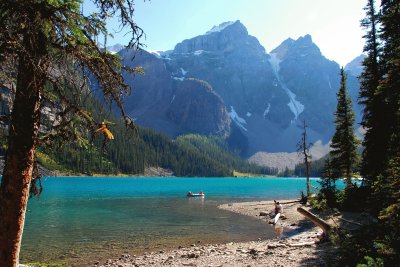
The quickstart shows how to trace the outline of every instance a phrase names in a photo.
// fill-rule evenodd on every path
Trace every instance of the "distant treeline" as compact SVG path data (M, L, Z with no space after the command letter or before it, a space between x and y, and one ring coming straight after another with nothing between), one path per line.
M124 137L124 127L118 124L111 128L116 138L109 142L102 152L101 148L102 136L87 147L80 147L74 144L66 144L56 149L52 148L42 149L38 159L41 164L51 169L57 169L64 172L88 174L143 174L145 167L156 166L172 170L175 176L231 176L233 170L250 173L272 175L277 174L277 170L269 168L252 165L230 152L223 140L215 137L207 137L196 135L185 135L173 140L164 135L148 129L139 128L138 137Z
M194 134L179 136L174 140L165 135L139 126L136 134L128 133L122 122L106 112L102 104L92 99L86 103L87 108L93 113L97 121L110 121L108 127L113 134L115 138L111 140L102 148L104 136L97 134L95 139L87 145L65 142L62 146L56 147L39 148L37 155L39 163L51 170L58 170L65 173L78 174L143 174L146 167L155 166L171 170L175 176L232 176L233 171L266 175L275 175L279 172L275 169L253 165L242 159L230 147L229 140L217 137L206 137ZM91 140L91 133L88 133L87 139Z

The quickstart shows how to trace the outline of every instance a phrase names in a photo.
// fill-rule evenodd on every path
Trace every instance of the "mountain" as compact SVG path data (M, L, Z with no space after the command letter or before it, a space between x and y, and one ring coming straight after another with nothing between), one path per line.
M362 63L366 56L365 54L361 54L361 55L357 57L347 64L346 63L345 70L349 75L355 76L359 76L362 73L363 69Z
M309 142L315 142L319 140L326 145L334 131L333 116L336 106L336 93L339 87L339 64L324 57L309 34L295 40L289 38L268 54L256 38L248 34L246 27L239 21L221 23L204 34L178 43L172 51L150 53L145 51L136 54L135 60L130 64L133 51L123 50L119 52L125 63L142 67L145 72L144 76L126 77L134 92L126 101L127 111L142 125L165 133L172 137L185 133L198 133L204 135L216 135L235 140L230 143L239 143L243 156L250 156L259 151L276 152L293 152L300 137L302 121L305 119L309 128ZM357 90L355 82L353 86ZM353 94L355 101L357 96Z
M103 147L103 136L97 135L92 136L93 132L89 130L86 138L92 140L85 145L81 146L76 142L66 142L61 146L38 146L36 153L39 170L42 175L49 176L63 174L83 174L87 175L100 174L127 174L165 176L175 175L180 176L214 176L218 177L225 176L232 176L235 170L243 173L276 174L278 170L252 165L227 149L227 140L223 137L206 137L198 135L183 135L173 140L164 135L138 126L137 135L126 130L123 120L111 116L102 103L89 95L85 102L85 109L96 117L110 122L108 127L115 137ZM13 84L0 87L0 171L4 166L4 160L7 146L8 120L2 120L9 116L14 98ZM192 110L199 105L190 102L195 101L186 95L176 92L176 97L174 101L186 111L173 116L188 116L192 113L200 113L208 107L205 107L201 110ZM194 94L200 97L208 97L209 91L209 85L203 82L188 80L189 85L182 84L189 92L189 96L194 91L201 91ZM54 109L44 108L41 117L50 122L49 117L54 116ZM195 130L198 125L204 125L205 121L198 121L192 127L189 122L177 117ZM219 104L211 101L203 101L208 105L215 106ZM48 129L42 125L40 132L45 134ZM204 120L208 119L195 114L194 116ZM218 96L211 99L221 101ZM177 91L182 90L178 86ZM220 112L227 117L226 113Z
M137 75L133 80L131 76L125 75L126 82L133 88L134 93L132 97L126 99L125 104L126 109L129 114L137 119L137 124L163 132L171 136L175 136L186 133L197 133L207 135L211 134L225 137L229 136L231 129L231 121L226 108L221 98L214 91L210 84L197 78L187 79L183 77L185 70L180 70L181 77L176 74L171 73L167 68L165 61L145 51L141 51L140 53L135 55L134 66L140 66L145 70L145 75ZM125 64L129 64L133 56L133 51L129 50L124 50L119 53L123 58Z
M347 84L348 92L352 100L353 108L355 112L356 118L356 127L357 129L356 134L359 138L363 138L364 132L363 128L358 124L361 122L362 116L363 107L358 103L359 99L358 100L360 86L360 82L359 77L363 71L363 67L362 63L366 56L362 54L357 57L345 66L345 70L347 77Z
M114 44L116 45L108 46L107 47L107 51L109 51L113 53L117 53L126 48L124 47L126 46L119 44Z

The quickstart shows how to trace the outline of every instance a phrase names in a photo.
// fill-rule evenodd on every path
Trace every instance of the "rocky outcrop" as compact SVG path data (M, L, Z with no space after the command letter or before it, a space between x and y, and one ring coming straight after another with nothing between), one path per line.
M362 64L363 60L367 57L366 56L365 54L361 54L361 55L357 57L347 64L346 63L345 70L348 74L354 76L360 76L364 68Z
M306 119L308 126L320 136L311 136L312 141L320 139L325 143L330 140L333 129L333 113L336 107L336 93L339 87L339 65L335 62L329 60L324 57L317 46L313 43L310 35L306 35L296 40L288 39L270 53L276 59L271 63L277 66L277 74L281 84L285 89L291 99L289 105L298 122Z
M144 71L145 75L137 75L133 78L125 75L126 80L133 90L134 95L125 100L125 105L128 113L134 117L139 124L166 133L172 137L184 133L197 133L205 135L218 135L224 137L229 136L231 122L224 104L221 98L219 97L208 83L197 79L185 78L186 70L180 69L176 72L171 72L167 65L166 60L157 55L142 51L134 55L132 51L124 50L121 53L125 64L131 64L130 59L135 57L134 66L140 66Z
M167 117L179 127L179 131L183 133L197 133L207 135L211 133L219 135L223 137L229 137L231 120L221 98L213 91L211 86L207 82L194 79L189 79L183 81L177 85L177 88L167 111Z

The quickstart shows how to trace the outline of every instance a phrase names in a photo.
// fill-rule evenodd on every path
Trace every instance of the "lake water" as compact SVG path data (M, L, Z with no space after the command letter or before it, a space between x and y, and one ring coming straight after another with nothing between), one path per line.
M76 263L83 266L98 260L102 261L108 258L118 258L122 253L138 254L148 251L159 251L193 244L220 243L271 238L276 237L273 228L265 222L217 209L218 204L247 201L298 198L301 191L305 191L305 179L301 178L128 178L56 177L43 180L44 191L39 199L33 198L29 200L21 252L21 262L30 262L34 261ZM198 192L202 191L206 193L206 198L186 198L186 191ZM312 178L312 185L318 185L317 180Z

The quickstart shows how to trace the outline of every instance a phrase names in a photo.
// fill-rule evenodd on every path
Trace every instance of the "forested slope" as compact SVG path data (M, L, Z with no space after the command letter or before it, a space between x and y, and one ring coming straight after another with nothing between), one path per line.
M108 175L127 174L139 175L144 173L147 167L159 167L171 170L175 176L231 176L234 170L262 174L275 174L277 170L251 165L229 150L228 146L225 140L214 137L207 137L196 135L179 136L175 141L164 135L151 130L139 127L137 133L127 132L122 121L111 115L98 101L92 100L87 102L88 108L93 112L98 121L104 120L109 121L108 126L115 138L102 147L104 137L100 134L96 134L94 139L90 141L92 132L87 137L90 142L81 144L65 142L58 147L42 147L37 154L39 163L51 170L57 170L62 173L91 175L102 174Z

